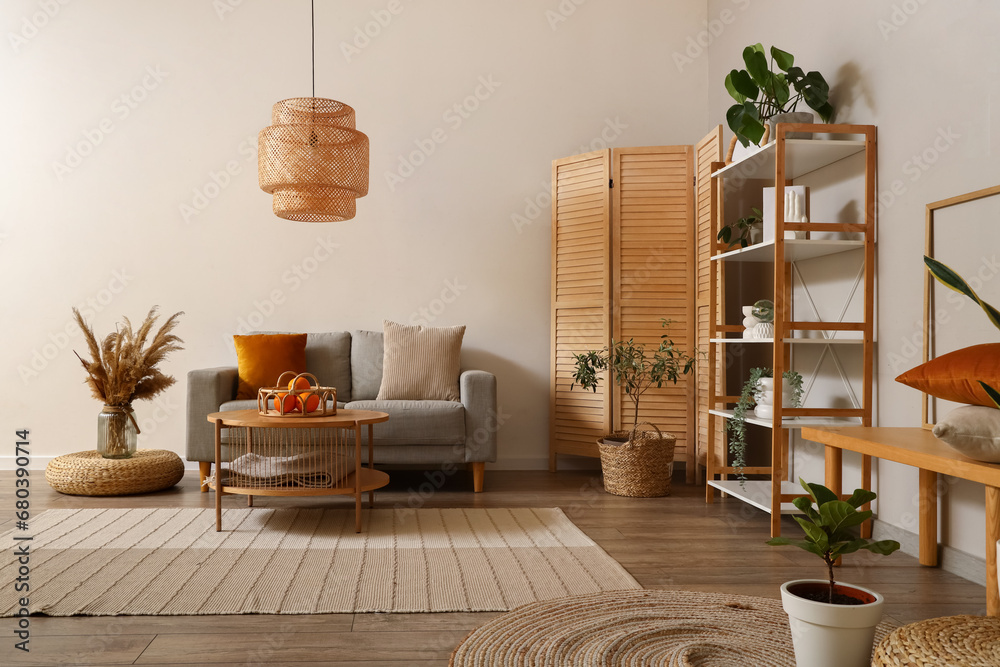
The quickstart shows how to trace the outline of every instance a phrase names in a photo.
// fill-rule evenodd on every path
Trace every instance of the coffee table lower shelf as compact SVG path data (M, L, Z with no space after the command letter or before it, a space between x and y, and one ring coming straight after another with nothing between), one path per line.
M248 496L248 506L252 506L253 496L302 497L311 496L355 495L356 532L361 532L361 494L369 491L369 507L373 504L373 491L389 484L389 477L387 473L375 469L362 468L357 472L353 472L340 481L336 487L324 488L282 487L268 487L222 486L221 495L236 494ZM221 530L221 507L217 507L217 530ZM214 491L218 492L215 481L209 481L208 487Z

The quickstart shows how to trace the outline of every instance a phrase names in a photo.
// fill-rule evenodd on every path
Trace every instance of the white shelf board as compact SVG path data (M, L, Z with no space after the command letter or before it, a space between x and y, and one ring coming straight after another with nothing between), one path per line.
M786 139L785 174L786 179L794 179L863 151L865 147L865 140L831 139ZM712 177L769 179L773 181L775 173L776 139L749 156L712 173Z
M785 261L792 262L800 261L864 248L864 240L791 239L785 239L784 244ZM711 261L719 260L753 262L774 262L774 241L769 241L730 251L712 256Z
M709 485L770 514L771 510L771 482L764 480L746 480L742 486L737 478L727 480L708 480ZM806 495L801 486L787 480L781 480L781 494ZM801 514L801 512L790 502L781 504L780 514Z
M859 418L817 417L799 416L801 417L787 417L782 420L783 428L795 429L805 427L829 427L860 426L861 422ZM745 418L745 422L773 429L773 420L757 418L751 410ZM712 409L708 412L714 415L730 419L733 415L733 410L724 410Z
M857 338L785 338L781 340L785 343L804 344L863 344L863 339ZM713 343L746 343L753 344L760 343L773 344L774 338L761 338L759 339L734 337L736 338L714 338L709 341Z

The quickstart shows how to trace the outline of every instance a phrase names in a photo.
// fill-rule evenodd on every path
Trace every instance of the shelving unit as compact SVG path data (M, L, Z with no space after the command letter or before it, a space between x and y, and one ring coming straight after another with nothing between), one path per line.
M780 534L780 514L797 511L790 502L801 493L801 487L789 480L789 431L806 426L871 426L874 340L874 275L876 212L876 127L867 125L777 124L774 141L740 161L732 164L712 163L711 236L709 311L715 319L702 343L708 346L708 445L706 449L706 502L713 502L716 489L770 513L772 537ZM730 478L738 472L729 463L726 430L718 426L731 417L740 390L726 392L726 346L749 346L756 350L770 344L774 378L791 367L796 346L860 347L861 367L856 374L861 380L861 390L854 407L816 407L782 408L781 382L775 382L774 421L749 415L745 423L770 429L770 457L767 466L746 466L745 474L770 478L741 481ZM858 273L863 297L863 316L858 322L797 320L792 283L795 264L844 252L863 254L863 269ZM860 199L863 219L846 223L784 221L784 190L799 178L809 175L811 181L822 180L822 170L859 153L864 153L864 192ZM743 325L725 321L726 266L741 262L757 263L760 271L772 273L775 335L768 339L742 339ZM775 240L732 251L713 242L725 221L726 182L731 192L759 186L760 180L775 188ZM847 238L784 239L787 230L828 236L831 231ZM866 455L862 462L862 482L870 489L871 461ZM787 139L789 132L815 132L813 139Z

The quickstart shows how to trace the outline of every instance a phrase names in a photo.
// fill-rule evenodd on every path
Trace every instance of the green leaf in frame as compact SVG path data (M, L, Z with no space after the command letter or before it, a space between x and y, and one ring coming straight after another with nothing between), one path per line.
M733 90L744 98L736 100L740 102L744 102L748 99L756 99L759 93L759 85L752 79L752 75L745 70L739 70L733 69L727 78L727 91L731 85ZM734 99L738 96L733 95Z
M1000 392L984 382L980 381L979 382L980 385L984 390L997 407L1000 408Z
M979 304L995 327L1000 328L1000 312L991 305L983 301L958 273L943 263L924 255L924 262L930 272L936 279L947 287L970 298Z
M770 50L773 59L780 69L787 72L790 67L794 64L794 56L791 54L772 46Z

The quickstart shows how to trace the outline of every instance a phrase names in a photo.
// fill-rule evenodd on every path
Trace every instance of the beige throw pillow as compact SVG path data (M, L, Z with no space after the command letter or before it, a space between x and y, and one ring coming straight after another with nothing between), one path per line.
M383 374L377 400L460 400L459 383L461 346L466 326L435 328L419 326L408 326L385 320L384 331Z
M935 436L961 453L975 460L994 463L1000 462L1000 410L984 406L970 405L953 410L933 428L933 432Z

